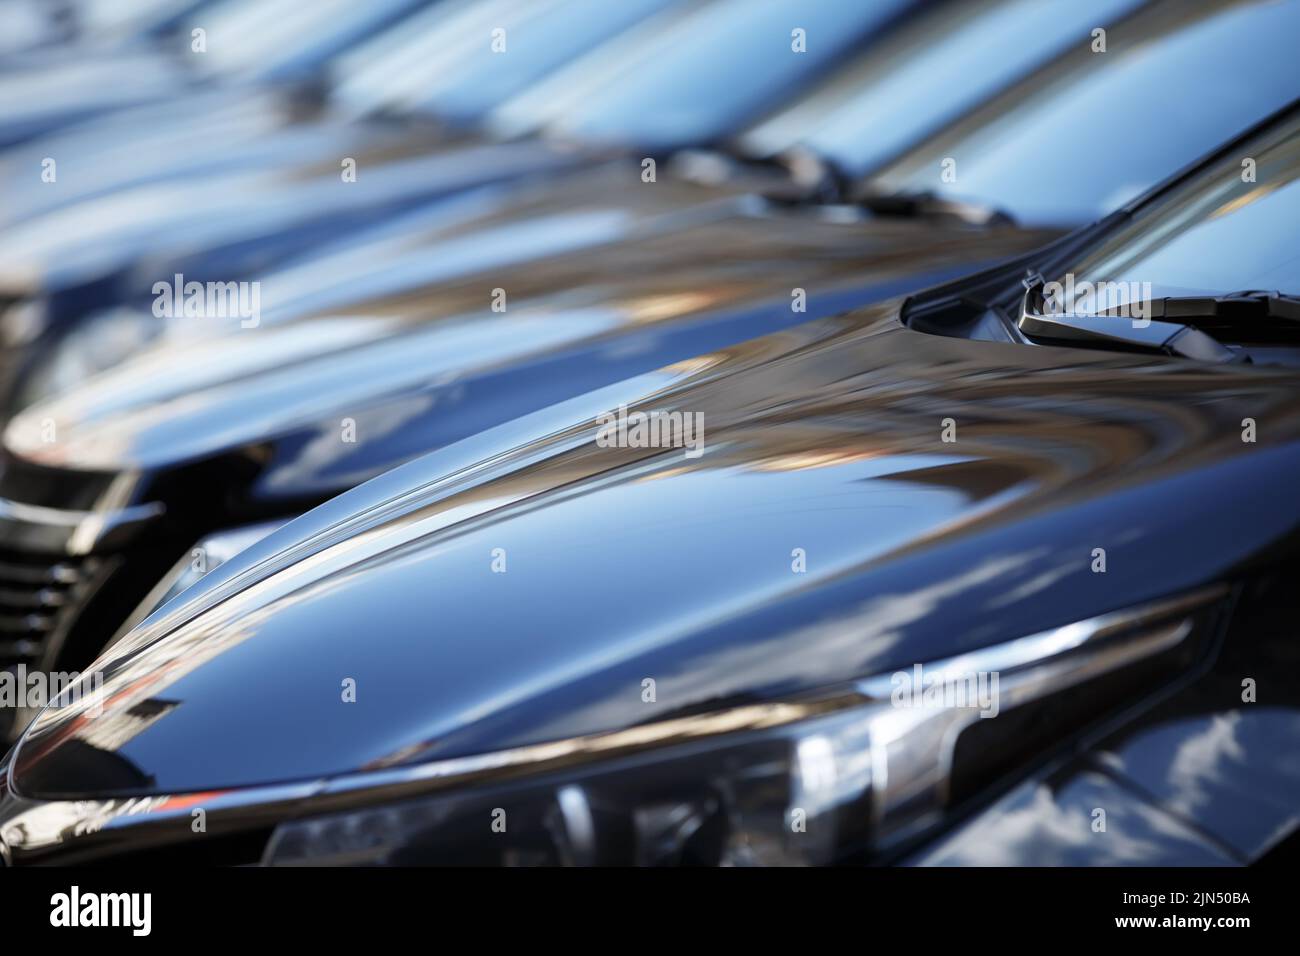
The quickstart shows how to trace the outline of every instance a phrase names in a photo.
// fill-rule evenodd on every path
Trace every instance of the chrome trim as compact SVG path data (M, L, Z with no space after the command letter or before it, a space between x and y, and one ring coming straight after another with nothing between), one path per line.
M71 511L27 504L0 498L0 517L23 523L75 527L94 513L85 511Z
M944 659L925 665L927 670L967 673L973 670L1008 672L1013 671L1054 658L1143 624L1194 611L1227 594L1226 585L1217 585L1174 598L1110 613L975 650L969 653ZM890 675L879 675L857 683L857 687L868 697L877 698L890 696Z
M998 674L999 708L1011 709L1038 700L1177 646L1193 632L1192 612L1227 594L1227 586L1217 586L1134 610L1114 612L922 666L937 683L979 673ZM882 722L871 734L873 828L879 838L904 839L929 826L948 803L954 753L959 735L981 718L976 710L961 708L938 708L901 711L896 719ZM857 684L862 694L877 702L889 702L893 689L893 676L881 675Z
M325 779L204 793L45 801L22 797L13 781L12 750L4 773L8 795L0 802L0 855L11 864L15 851L36 861L47 851L75 839L89 857L120 848L163 844L190 836L190 811L201 798L211 836L236 833L306 815L320 815L482 783L584 766L619 755L779 727L860 708L867 717L902 716L892 736L881 736L890 723L872 724L872 797L875 822L885 838L913 832L942 808L955 739L978 715L975 711L944 708L904 711L891 707L892 671L813 698L749 705L618 730L422 764L347 774ZM1218 584L1183 596L1109 613L921 666L942 675L992 671L1007 674L1014 708L1182 643L1193 630L1190 615L1226 596L1229 588ZM920 725L928 745L919 747L913 735ZM884 826L890 813L902 813L902 820ZM888 749L906 736L907 750Z
M111 536L133 530L161 516L165 511L163 503L152 502L99 511L68 510L36 505L0 498L0 521L16 526L8 531L11 537L23 536L72 555L88 555Z

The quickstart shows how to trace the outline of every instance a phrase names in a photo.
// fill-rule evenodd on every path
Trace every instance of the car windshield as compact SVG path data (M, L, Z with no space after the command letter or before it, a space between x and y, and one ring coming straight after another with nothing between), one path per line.
M1070 311L1095 312L1145 298L1218 295L1249 290L1274 290L1294 296L1300 291L1300 121L1299 115L1179 187L1105 240L1059 278L1064 288L1078 290L1071 298Z
M449 119L470 120L529 86L532 82L579 56L606 39L628 29L650 15L680 2L675 0L568 0L548 2L531 1L528 14L519 18L518 28L502 34L500 47L510 58L510 69L501 69L500 53L495 52L487 34L461 65L454 76L423 95L413 106Z
M1184 165L1188 157L1204 154L1300 96L1300 73L1295 66L1295 37L1300 34L1300 4L1267 2L1178 2L1157 2L1106 29L1104 52L1094 50L1098 39L1086 38L1040 71L871 177L867 185L875 193L928 193L1005 210L1023 224L1065 227L1091 221L1122 205Z
M555 126L558 134L582 140L634 144L666 149L697 142L709 142L729 134L798 92L862 39L908 9L915 0L802 0L721 0L703 7L628 53L607 82L578 101Z
M314 68L356 40L415 6L417 0L366 0L365 4L349 0L313 0L309 4L296 0L228 0L192 19L206 32L204 55L190 60L200 69L212 73L243 74L255 78L275 77ZM188 30L181 39L189 47L193 41Z
M179 3L174 0L82 0L75 8L75 19L78 30L90 37L98 38L105 34L141 32L181 18L184 13L194 11L201 7L203 0L189 0Z
M684 4L684 0L535 0L446 0L340 58L335 72L341 78L333 97L341 104L361 113L381 106L397 109L416 109L459 121L472 119L521 91L560 66L658 12ZM502 55L508 58L509 69L502 69Z
M742 150L760 156L775 154L799 142L849 175L857 176L876 168L1071 46L1088 40L1090 29L1140 6L1143 0L1103 0L1085 5L1069 0L999 0L985 4L946 3L905 25L799 103L746 132L737 142Z

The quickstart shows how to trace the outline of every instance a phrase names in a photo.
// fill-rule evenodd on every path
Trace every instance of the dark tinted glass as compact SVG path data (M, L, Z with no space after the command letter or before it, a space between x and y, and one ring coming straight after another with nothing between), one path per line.
M488 35L471 57L416 107L455 120L472 120L521 90L537 79L590 51L604 40L635 25L652 14L681 0L564 0L558 4L535 1L528 13L507 31L505 53L493 52Z
M1001 0L980 5L946 4L878 51L873 49L864 58L873 68L854 93L807 137L807 145L817 153L832 158L841 169L853 175L866 174L1025 76L1067 48L1088 42L1091 29L1141 5L1141 0L1102 0L1082 5L1072 0Z
M1088 40L1032 81L908 155L876 177L872 184L887 191L932 191L1005 209L1024 223L1068 226L1100 217L1300 96L1300 71L1296 65L1296 39L1300 34L1300 2L1209 3L1180 1L1158 3L1108 29L1106 52L1093 52ZM953 160L954 181L944 181L945 160Z
M1071 270L1077 281L1135 290L1148 282L1153 297L1219 294L1256 288L1300 295L1300 118L1296 118L1277 130L1182 187L1102 243ZM1081 303L1085 310L1121 304L1125 297L1112 291L1102 301Z
M913 0L725 0L707 7L645 47L624 67L617 81L588 98L560 126L561 133L585 139L641 144L664 148L719 138L793 97L810 81L867 35L910 6ZM806 52L794 52L792 30L805 30Z

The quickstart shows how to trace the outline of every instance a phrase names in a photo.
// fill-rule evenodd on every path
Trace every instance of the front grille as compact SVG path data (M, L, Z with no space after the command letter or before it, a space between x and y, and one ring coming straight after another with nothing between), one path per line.
M0 671L35 673L71 673L85 670L167 570L174 565L180 550L172 540L134 550L77 557L0 548ZM35 710L22 706L0 706L0 753L35 715Z
M0 667L21 663L35 663L41 656L50 638L59 628L65 616L74 612L94 563L75 558L40 556L0 550Z

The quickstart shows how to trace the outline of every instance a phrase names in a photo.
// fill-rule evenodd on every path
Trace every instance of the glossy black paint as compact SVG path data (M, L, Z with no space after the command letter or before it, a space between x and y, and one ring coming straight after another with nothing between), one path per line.
M532 445L513 422L498 439L502 463L454 482L466 459L489 461L492 432L409 465L333 501L327 512L362 514L390 497L393 486L434 486L406 512L249 587L185 626L186 608L173 608L139 637L170 632L151 650L110 655L108 687L124 698L168 700L167 712L116 749L146 790L177 791L270 782L489 750L838 683L1250 573L1261 555L1295 548L1300 505L1275 476L1300 467L1300 419L1293 374L939 338L902 329L885 305L839 320L821 321L701 357L696 369L629 382L586 398L590 411L624 401L705 414L707 451L694 461L677 452L598 448L573 402L567 430L547 440L564 416L539 414ZM39 781L42 795L99 791L71 750L43 743L68 733L71 715L46 714L18 753L14 782ZM334 702L335 674L352 675L371 695L355 713ZM284 549L312 530L310 521L273 535L263 547ZM1257 446L1241 442L1240 419L1249 413L1267 425ZM647 708L637 692L646 674L659 680L659 704ZM1096 542L1109 542L1109 574L1089 570ZM515 573L493 574L492 549L505 548ZM187 653L161 672L148 661L182 645ZM194 740L216 720L224 730L191 756ZM958 422L958 444L940 440L945 417ZM808 572L791 573L793 548L806 549ZM239 686L243 706L232 716L225 688ZM254 555L218 575L230 580Z
M79 614L41 642L41 667L79 669L90 661L163 571L206 533L247 522L291 516L409 459L532 411L762 333L799 324L809 314L793 309L792 289L803 288L812 314L825 314L904 293L1032 247L1046 234L874 220L862 214L775 206L750 198L737 198L683 187L674 213L666 192L645 206L614 204L620 240L585 248L580 215L572 241L552 214L541 225L504 225L496 248L523 248L520 265L485 269L476 253L461 276L360 304L351 318L313 314L234 335L163 343L120 368L51 402L39 403L9 424L0 476L0 498L54 508L147 509L145 520L124 523L95 541L94 554L124 556L121 572L100 589L129 606ZM7 544L40 554L67 553L74 543L67 526L43 527L11 519L0 522ZM482 304L502 280L513 291L509 313L493 315ZM514 229L533 237L532 244L506 240ZM47 421L54 421L58 441L45 442ZM547 256L538 252L568 244L575 250ZM355 428L355 441L341 441L343 427ZM399 291L411 284L398 268ZM213 488L221 489L220 507L213 507Z
M1300 418L1295 371L942 338L902 326L899 297L922 261L936 266L1028 245L1026 233L807 219L772 243L753 239L751 208L677 232L646 235L523 268L556 273L538 281L535 304L544 313L553 288L572 290L621 260L662 265L649 280L621 282L599 302L636 303L612 320L571 298L553 313L540 354L515 337L501 354L485 338L468 380L372 392L382 436L358 469L330 456L337 414L312 405L306 426L289 414L245 423L243 415L293 392L293 373L242 405L218 376L190 416L157 424L158 392L121 388L101 419L68 404L66 439L42 451L19 420L10 439L30 460L10 463L5 480L32 481L40 459L52 472L87 471L85 489L131 474L133 503L164 501L174 515L182 480L222 466L252 502L274 508L276 486L305 498L349 484L414 453L389 433L441 449L339 497L277 533L164 609L106 657L113 745L76 710L47 711L10 760L12 799L201 791L300 780L464 755L824 688L1222 581L1236 584L1243 608L1208 678L1178 691L1044 784L1038 778L1008 793L971 827L1021 824L995 862L1246 862L1274 848L1294 827L1295 768L1261 769L1240 789L1222 765L1242 752L1289 746L1297 729L1295 688L1281 681L1266 708L1241 707L1239 677L1289 666L1285 589L1268 582L1296 559L1300 511L1287 480L1300 465ZM793 280L781 263L812 258L840 296L845 237L882 246L879 282L846 292L880 302L840 318L779 326L760 339L737 334ZM595 446L592 416L622 404L704 415L704 455ZM332 367L349 383L445 330L437 319L388 350L305 357L313 382ZM1113 808L1120 838L1093 849L1042 835L1079 824L1090 800ZM981 862L988 830L966 841L960 830L917 862ZM472 390L474 415L447 426L433 408L458 410L458 386ZM367 689L353 711L337 705L340 673ZM647 707L639 693L644 676L658 680L659 701ZM1244 417L1261 424L1258 443L1241 440ZM1108 547L1108 573L1091 569L1098 544ZM648 341L638 333L645 322L671 327ZM493 572L496 549L507 553L512 573ZM556 374L592 370L557 389ZM1218 748L1198 764L1177 756Z
M224 459L256 458L258 474L248 507L334 494L414 456L541 407L705 352L856 305L899 295L1027 251L1055 234L878 220L853 209L798 208L686 185L675 200L662 191L646 207L603 199L571 216L548 214L471 236L517 250L518 262L476 255L458 271L450 242L441 261L418 257L417 269L451 274L420 286L394 269L393 290L320 313L292 302L284 322L269 314L265 328L162 342L85 385L26 409L6 429L6 444L20 473L25 462L79 472L138 474L136 501L155 500L152 485L176 469ZM509 289L508 311L494 313L487 307L497 286ZM344 415L356 421L356 441L335 441ZM55 423L56 441L44 441L42 422ZM631 175L621 164L610 172Z

